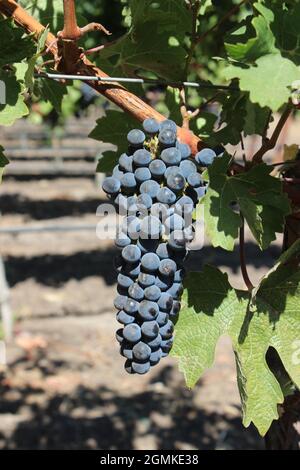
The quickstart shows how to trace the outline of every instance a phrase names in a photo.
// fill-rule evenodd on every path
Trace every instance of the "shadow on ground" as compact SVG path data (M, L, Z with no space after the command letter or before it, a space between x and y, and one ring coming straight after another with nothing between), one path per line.
M22 413L23 419L11 427L11 433L0 430L0 445L2 449L135 449L261 449L262 442L254 429L244 430L238 412L235 418L197 408L193 402L194 392L177 386L172 379L173 369L167 365L150 383L146 391L137 393L133 390L130 396L119 394L106 387L95 389L77 385L70 394L62 393L48 395L45 389L29 386L9 388L9 379L2 383L0 390L0 421L3 414L12 413L15 417ZM26 366L40 369L44 378L71 366L64 363L53 363L48 361L48 365L42 368L38 361ZM21 366L22 360L11 365L11 372Z

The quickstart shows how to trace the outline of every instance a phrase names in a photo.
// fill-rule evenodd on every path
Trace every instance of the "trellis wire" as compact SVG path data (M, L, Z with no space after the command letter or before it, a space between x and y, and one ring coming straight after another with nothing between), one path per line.
M35 78L43 78L55 80L73 80L92 81L112 83L118 83L149 84L156 85L169 86L175 88L188 87L195 88L214 89L230 91L238 91L240 90L236 87L221 85L205 84L194 82L185 81L181 82L168 82L163 80L159 80L143 78L112 77L104 77L84 75L61 74L53 73L48 73L44 72L35 74Z

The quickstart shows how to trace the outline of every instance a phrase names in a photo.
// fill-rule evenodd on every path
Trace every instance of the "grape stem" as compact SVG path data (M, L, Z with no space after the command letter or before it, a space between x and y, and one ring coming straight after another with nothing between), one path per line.
M271 137L269 139L266 135L263 139L262 145L261 147L252 158L252 164L256 165L261 163L266 152L273 149L276 145L280 135L287 121L291 114L293 109L291 105L289 104L281 116L275 128Z
M246 286L250 293L252 291L254 287L251 281L250 280L247 269L246 259L245 252L245 222L244 217L240 211L240 215L242 222L242 224L239 231L239 242L240 262L242 275Z

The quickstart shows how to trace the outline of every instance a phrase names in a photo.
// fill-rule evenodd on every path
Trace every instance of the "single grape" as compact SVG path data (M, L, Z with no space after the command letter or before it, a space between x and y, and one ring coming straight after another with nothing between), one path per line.
M156 272L160 265L160 261L158 256L154 253L147 253L142 257L141 261L141 265L143 269L149 272Z
M125 261L129 263L134 263L138 262L141 258L141 251L137 246L133 245L127 245L122 251L122 256Z
M198 198L199 199L205 195L207 191L207 188L205 187L200 187L195 189L197 194Z
M138 283L134 282L128 289L128 295L133 299L137 301L139 301L143 300L144 296L144 290L140 287Z
M194 203L192 199L190 197L186 196L183 196L176 202L175 207L175 212L182 217L184 217L192 214L194 210Z
M191 155L191 150L188 144L184 143L177 142L177 147L181 154L181 159L184 160L188 159Z
M151 180L151 173L149 169L148 168L140 167L135 170L134 174L136 181L140 184L146 181Z
M169 353L173 345L173 338L169 338L171 339L166 339L162 341L161 346L162 351L165 353Z
M147 213L147 209L150 209L153 203L151 196L149 194L143 193L144 194L140 194L137 198L137 206L139 210L142 210L146 212L144 213Z
M162 222L164 223L164 222L168 215L168 206L159 202L154 204L151 207L151 215L155 216L156 217Z
M134 263L125 263L121 272L129 276L135 280L138 276L140 273L140 263L138 262Z
M126 358L132 360L133 358L132 344L131 344L127 342L123 342L121 346L120 351L121 355Z
M173 191L166 187L163 187L159 189L159 190L156 197L158 201L164 204L170 204L168 205L174 204L176 200L176 196Z
M140 340L142 335L140 326L135 323L131 323L133 324L127 325L125 326L123 330L123 337L128 341L131 343L136 343Z
M182 269L178 269L175 273L174 278L174 282L177 283L181 283L183 281L185 274L185 270L183 267Z
M114 300L114 305L117 310L122 310L124 307L127 301L128 297L126 296L118 295Z
M132 362L131 367L134 372L140 375L146 374L150 369L150 362L140 363L133 361Z
M141 225L141 238L149 238L153 240L158 240L162 232L162 225L160 221L157 217L153 216L147 216L142 220Z
M103 182L102 187L103 191L109 195L114 195L118 193L120 189L121 185L120 180L114 177L107 177ZM124 177L123 175L122 178Z
M135 314L138 310L139 306L139 302L136 301L136 300L129 298L128 299L124 307L125 312L131 315Z
M133 170L133 157L128 155L124 153L120 156L119 161L119 166L122 171L131 173Z
M164 175L166 171L166 167L165 163L161 160L157 159L153 159L155 160L152 160L149 166L149 169L153 178L159 180L161 180Z
M161 346L160 345L162 340L162 338L160 334L158 334L155 338L151 339L149 338L145 338L144 340L152 350L154 350Z
M152 285L152 286L147 287L144 292L145 298L152 301L158 301L161 295L161 291L160 290L156 285Z
M179 166L181 172L185 178L188 178L189 175L197 172L197 168L195 164L192 161L188 160L184 160L183 162L182 160Z
M155 319L158 315L159 311L158 305L152 301L144 300L139 304L139 308L138 311L140 316L143 320L147 321Z
M162 357L162 351L159 347L158 349L152 352L150 356L150 363L152 366L158 364L160 360Z
M148 194L152 199L156 198L158 193L160 189L160 185L155 181L154 180L150 180L142 183L140 187L140 192L141 194L144 193Z
M172 319L176 318L180 311L181 307L181 305L179 301L175 300L173 301L173 305L170 312L169 313L170 318Z
M169 339L172 337L174 329L174 327L173 323L169 320L165 326L160 327L160 335L162 336L163 340ZM124 336L125 338L125 333Z
M173 283L171 287L166 292L172 296L174 300L176 300L180 299L181 296L183 291L183 287L182 283ZM125 308L126 310L126 305Z
M174 132L176 135L177 131L177 126L175 122L171 120L167 119L160 123L160 130L170 130Z
M127 235L122 232L120 232L117 236L115 240L115 244L117 248L122 249L127 246L131 244L131 240Z
M194 229L192 225L191 225L183 230L185 240L190 243L191 242L194 240L195 236L195 234Z
M125 215L127 211L127 197L121 194L118 194L114 201L116 208L117 206L117 210L121 215Z
M158 138L158 139L160 143L163 148L170 147L174 146L176 142L176 133L171 130L167 129L160 131Z
M133 155L133 161L135 166L138 167L148 167L152 159L151 155L150 151L149 153L146 149L140 149L136 151L135 151Z
M124 340L123 331L124 331L123 328L121 328L117 330L116 333L116 340L121 344L122 344Z
M160 327L166 325L169 319L169 316L167 312L164 312L160 311L158 317L157 316L156 321Z
M135 317L126 313L124 310L120 310L122 311L119 311L116 317L118 322L124 325L132 324L135 320Z
M160 157L162 161L166 164L166 167L179 165L179 164L181 160L181 156L180 152L177 148L173 147L169 147L171 148L164 149L161 153Z
M177 267L175 262L171 259L164 259L160 261L159 267L159 271L161 275L168 277L173 277L176 271Z
M163 311L159 313L165 312L169 312L172 308L173 304L173 299L171 295L166 292L163 292L160 297L158 301L158 305L161 311Z
M198 173L193 173L188 176L187 181L190 186L194 188L197 188L203 185L203 181L201 175Z
M167 185L170 189L176 193L177 193L183 190L186 184L186 181L183 175L178 171L178 173L176 174L172 174L167 177Z
M141 147L143 144L146 138L144 133L140 130L136 129L132 129L127 135L127 139L129 143L132 147Z
M210 149L204 149L202 150L196 154L195 159L196 162L200 165L204 167L206 167L212 164L216 157L217 156L214 150Z
M138 276L138 283L144 288L148 287L155 284L156 279L154 275L146 273L141 272Z
M167 243L160 243L157 248L156 250L156 254L158 255L161 260L164 259L166 259L170 257L170 252Z
M153 339L159 334L159 326L156 321L147 321L142 324L141 329L143 335L148 338Z
M133 352L133 356L136 360L141 361L146 361L150 358L151 352L151 348L145 343L141 341L139 343L135 344L132 350Z
M117 278L117 281L120 286L128 289L133 283L133 280L129 277L123 274L119 274Z
M128 374L133 374L137 373L133 370L132 365L132 360L128 359L127 359L124 365L124 368Z
M160 126L158 122L154 119L150 118L148 118L143 121L143 126L144 130L147 134L152 135L156 134L159 132Z
M121 178L124 174L124 171L121 170L119 166L120 165L116 165L113 170L112 175L115 178L119 180L121 180Z
M166 219L164 224L166 229L167 229L168 233L175 230L182 230L185 226L185 222L183 218L179 215L178 214L174 214Z
M169 277L160 275L156 277L155 281L155 285L160 288L161 291L163 292L167 291L170 287L172 283L172 279Z
M137 240L139 236L141 228L141 224L139 218L138 218L134 216L129 216L123 220L122 227L123 232L128 234L129 238L132 240Z
M168 242L168 245L174 250L184 250L186 244L184 235L183 231L177 230L173 230L175 231L171 232Z
M172 175L178 174L180 171L179 167L177 166L169 166L166 170L164 176L166 181L168 177Z
M121 184L122 188L125 192L130 193L134 192L136 188L136 181L135 177L133 173L126 173L122 176L121 180Z

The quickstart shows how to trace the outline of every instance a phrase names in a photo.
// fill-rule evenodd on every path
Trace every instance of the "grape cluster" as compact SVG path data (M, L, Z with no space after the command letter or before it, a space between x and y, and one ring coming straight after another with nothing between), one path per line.
M216 156L215 151L208 149L202 150L192 160L190 146L177 140L177 126L172 120L166 120L161 123L149 118L143 122L143 130L134 129L128 133L127 138L129 144L128 151L120 156L111 176L104 180L103 189L116 206L118 213L125 216L117 230L115 244L121 251L115 262L118 275L118 295L113 303L118 311L117 319L123 326L116 334L121 353L126 359L125 368L128 373L144 374L163 357L167 356L172 346L174 325L180 310L180 301L183 289L184 263L187 253L187 245L194 239L193 212L198 201L205 193L206 185L198 168L210 165Z

